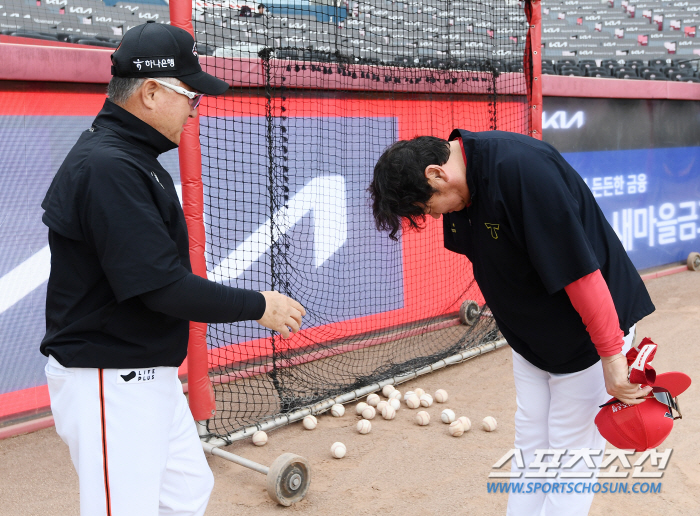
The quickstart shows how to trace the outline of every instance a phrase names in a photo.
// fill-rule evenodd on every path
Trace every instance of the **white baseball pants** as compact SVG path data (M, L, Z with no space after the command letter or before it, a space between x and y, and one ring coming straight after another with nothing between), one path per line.
M562 459L567 463L571 458L570 451L584 449L601 450L601 454L592 457L596 468L601 464L606 441L597 430L594 420L600 406L610 398L605 389L602 365L600 361L585 370L568 374L552 374L535 367L517 353L513 352L513 365L517 403L515 419L515 448L521 450L524 468L519 468L515 460L511 460L511 472L522 472L520 480L513 479L513 483L539 482L544 483L566 482L568 479L524 478L525 474L537 472L537 468L527 468L536 458L536 450L565 449L570 454ZM592 492L582 493L563 493L541 489L537 492L509 494L507 516L584 516L588 514L594 496ZM581 459L576 465L565 470L561 468L547 470L551 472L588 472L592 471ZM635 331L633 326L625 340L623 353L627 352L633 343ZM597 469L591 478L572 482L596 482ZM541 458L544 463L553 459L551 455Z
M66 368L50 357L45 369L57 433L69 447L71 458L79 477L81 515L90 516L200 516L204 514L214 482L212 474L207 462L175 368L168 367L134 370Z

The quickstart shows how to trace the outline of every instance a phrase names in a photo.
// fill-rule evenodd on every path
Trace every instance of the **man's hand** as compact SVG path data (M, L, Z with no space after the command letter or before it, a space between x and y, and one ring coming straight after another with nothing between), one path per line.
M266 291L260 293L265 297L266 303L266 308L262 318L256 321L261 325L278 332L286 339L290 337L290 328L292 334L299 331L302 322L302 318L306 313L304 307L296 301L276 291Z
M631 384L628 380L628 369L626 357L622 353L607 357L601 357L604 375L606 389L608 393L620 401L629 405L636 405L642 403L645 399L639 399L647 395L652 391L651 387L647 386L641 389L639 384Z

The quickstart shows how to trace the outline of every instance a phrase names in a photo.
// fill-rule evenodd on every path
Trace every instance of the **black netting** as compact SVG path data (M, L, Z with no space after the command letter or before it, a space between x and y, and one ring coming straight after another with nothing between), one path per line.
M441 222L428 220L424 232L404 232L397 244L375 229L366 191L379 154L394 141L429 134L446 138L451 129L528 131L527 86L522 72L527 22L522 4L501 0L476 2L442 1L395 2L380 0L348 2L292 0L285 2L266 2L263 11L196 7L193 24L206 70L234 84L225 96L206 99L200 111L208 269L211 279L244 288L280 291L300 301L307 309L303 332L286 341L252 323L211 325L208 338L218 411L209 429L219 435L416 368L498 337L491 317L477 318L476 325L461 325L456 313L465 299L484 304L465 258L443 250Z

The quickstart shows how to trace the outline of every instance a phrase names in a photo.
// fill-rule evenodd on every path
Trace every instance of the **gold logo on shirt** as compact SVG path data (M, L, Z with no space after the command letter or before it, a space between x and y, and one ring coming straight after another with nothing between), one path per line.
M490 230L492 238L494 239L498 239L498 234L497 232L500 228L500 224L485 223L486 228Z
M455 227L455 225L456 224L452 223L452 227L451 230L453 233L457 233L457 231Z

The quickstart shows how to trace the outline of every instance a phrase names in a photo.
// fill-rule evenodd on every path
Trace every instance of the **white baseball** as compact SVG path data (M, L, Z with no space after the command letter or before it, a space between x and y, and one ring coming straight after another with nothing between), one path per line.
M388 405L389 403L389 402L385 400L381 400L377 405L376 409L377 413L381 414L384 407Z
M392 385L387 385L383 387L382 392L385 397L389 397L389 396L395 389L396 388Z
M396 399L400 400L401 398L401 393L399 390L395 390L391 392L389 396L389 399Z
M345 407L341 404L336 404L331 407L331 413L333 417L341 417L344 415L345 411Z
M461 422L462 421L457 420L450 423L449 430L450 435L457 437L461 436L464 432L464 428Z
M346 447L343 443L339 442L335 442L331 447L331 452L332 456L339 459L344 457L346 453Z
M495 418L491 416L486 416L482 421L482 428L484 431L491 432L497 429L497 423Z
M373 407L377 407L378 402L379 404L380 398L378 394L372 393L367 398L367 404Z
M361 419L357 424L356 426L357 430L360 434L366 434L370 432L371 430L371 422L366 419Z
M449 409L444 409L441 414L441 418L442 422L446 424L450 424L455 421L456 417L456 416L453 410Z
M418 425L424 426L429 424L430 419L430 415L425 411L421 411L417 414L416 419Z
M401 405L399 399L394 398L385 403L387 403L390 406L396 411L398 411L399 410Z
M433 403L433 397L429 394L424 394L419 398L420 400L420 405L424 407L430 407Z
M420 398L425 392L424 390L420 388L416 388L414 391L414 394L418 397Z
M471 422L468 417L464 416L462 416L457 419L462 423L465 432L469 431L471 428Z
M414 391L407 391L403 396L404 401L408 399L409 396L415 395Z
M254 433L252 437L253 444L257 446L262 446L266 444L268 440L267 434L263 431L259 430Z
M444 403L448 401L448 392L443 389L439 389L435 392L434 399L439 403Z
M419 407L420 405L420 400L417 396L413 395L412 395L406 399L406 404L409 408L414 409Z
M396 416L396 411L392 406L387 404L383 409L382 412L382 417L387 420L391 420L395 418Z
M373 419L376 415L376 410L374 407L368 406L362 412L362 416L365 420L369 420Z
M364 402L361 402L356 405L356 413L359 415L361 415L364 410L364 409L368 407L368 404Z
M315 416L311 415L308 415L303 418L303 424L304 428L308 430L312 430L316 428L317 424L317 420Z

